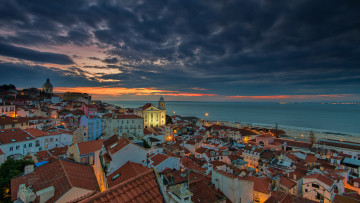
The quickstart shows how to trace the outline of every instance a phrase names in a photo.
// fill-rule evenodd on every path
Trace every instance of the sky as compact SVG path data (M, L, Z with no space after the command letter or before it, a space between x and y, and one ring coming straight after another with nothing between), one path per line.
M55 92L87 92L97 99L112 100L157 100L162 94L166 100L184 101L360 101L360 0L329 0L325 1L303 0L272 1L258 0L166 0L129 0L125 1L87 0L61 0L57 1L41 0L3 1L0 5L0 84L14 84L18 88L41 87L49 76Z

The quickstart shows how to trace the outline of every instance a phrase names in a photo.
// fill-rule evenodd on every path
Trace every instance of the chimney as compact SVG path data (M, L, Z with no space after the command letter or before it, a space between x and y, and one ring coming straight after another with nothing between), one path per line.
M24 169L24 175L26 175L32 173L34 170L34 165L26 165Z
M24 203L28 203L33 202L36 198L36 196L34 192L26 187L25 184L20 184L19 189L17 195L18 199L19 199Z
M39 196L40 200L39 203L44 203L46 202L53 197L55 192L55 188L53 186L49 186L51 187L45 188L36 192L36 195Z

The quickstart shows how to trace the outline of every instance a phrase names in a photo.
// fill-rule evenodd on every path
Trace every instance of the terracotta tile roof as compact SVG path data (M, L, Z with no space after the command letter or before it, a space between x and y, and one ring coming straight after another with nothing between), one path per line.
M318 203L315 201L313 201L305 198L299 197L294 196L288 193L285 193L278 190L274 194L273 192L272 196L267 199L264 203Z
M265 152L261 154L260 157L260 158L269 160L273 158L275 154L274 152Z
M55 132L50 132L44 131L34 128L28 128L23 130L27 132L30 134L34 137L39 137L52 135L56 135L61 134L61 133L54 131Z
M102 140L96 140L83 142L75 143L77 146L79 150L80 154L85 154L92 153L101 149L102 147L102 143L106 140Z
M351 197L343 195L335 194L335 196L333 200L334 203L359 203L360 201L360 199L358 199Z
M164 202L164 199L161 194L159 188L154 172L151 169L149 172L143 173L128 180L112 187L107 190L84 199L80 203L90 202L94 203L111 202L119 202L123 203L130 202L140 202L144 203L149 202Z
M20 117L16 118L7 116L0 116L0 125L14 124L28 122L29 119L24 117Z
M108 147L115 143L118 139L120 139L119 135L116 135L116 134L112 136L104 141L103 144L105 148L105 149L110 148Z
M202 167L187 157L182 157L181 156L180 161L184 167L189 169L194 170L201 172L205 172L206 170L202 168L200 168Z
M166 159L170 157L169 155L163 154L157 154L155 155L151 157L150 156L150 160L154 161L153 162L152 165L155 166L159 165L161 163L166 160Z
M195 152L201 154L206 153L204 152L208 151L208 148L200 147L202 148L199 148L195 149Z
M270 194L271 182L264 178L260 178L252 176L247 176L247 178L246 179L254 182L254 186L253 186L254 191L260 192L266 194Z
M305 162L309 163L313 163L317 161L317 157L316 159L315 155L311 154L307 154L306 159L305 157Z
M131 143L131 141L125 138L121 138L119 139L111 145L107 147L107 151L111 154L113 154L120 150L124 147Z
M32 136L22 129L20 128L11 128L13 129L8 129L0 130L0 143L2 144L6 144L18 142L32 140L36 138Z
M291 180L286 177L280 177L280 184L289 189L294 188L292 187L296 186L296 182L295 182Z
M63 146L65 147L56 147L52 149L48 150L51 155L56 158L57 158L62 155L65 155L67 152L68 146Z
M152 104L150 103L146 103L145 105L141 107L143 110L144 110L152 106Z
M146 128L144 128L144 135L148 135L153 133L152 132Z
M136 176L149 171L150 170L151 171L152 169L145 167L140 164L128 161L128 162L121 167L117 170L112 173L111 175L107 176L107 182L110 188L125 181Z
M327 177L320 174L315 174L311 175L307 175L303 178L305 179L306 178L311 178L316 179L324 183L329 186L332 186L334 183L334 181Z
M301 148L305 148L309 149L313 146L312 145L311 143L296 141L285 139L280 138L276 138L275 137L274 142L278 142L282 144L287 143L287 146L289 146Z
M215 167L226 165L228 165L226 163L218 160L216 160L209 163L211 164Z
M47 202L54 202L73 187L85 189L93 191L99 191L99 187L92 167L91 166L61 159L57 159L57 160L41 166L35 169L32 173L25 175L21 175L16 177L11 180L11 198L13 202L17 199L17 195L18 189L20 184L25 184L27 187L32 186L33 191L35 192L54 185L55 191L55 195ZM35 202L39 201L38 196Z
M192 202L207 202L205 203L220 202L218 201L225 198L218 198L214 191L208 186L205 181L201 180L198 181L190 183L189 188L190 192L194 193L193 194L193 196L191 198Z
M297 181L302 178L306 175L306 172L303 172L299 170L295 169L295 171L291 172L289 172L289 178L290 178Z

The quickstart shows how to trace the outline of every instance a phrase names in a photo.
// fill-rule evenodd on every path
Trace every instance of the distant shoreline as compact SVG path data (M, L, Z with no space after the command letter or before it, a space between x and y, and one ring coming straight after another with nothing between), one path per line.
M284 127L280 125L277 127L281 130L283 130L286 132L285 137L289 137L296 140L301 141L308 141L309 139L309 135L310 131L313 131L315 135L316 140L323 139L331 139L338 140L351 141L360 142L360 135L358 136L354 134L348 134L337 132L326 131L318 129L302 128L295 128L297 127L292 128L289 126ZM222 121L225 126L234 127L246 127L250 126L251 127L258 127L263 128L274 129L275 126L271 125L262 124L254 123L243 123L227 121Z

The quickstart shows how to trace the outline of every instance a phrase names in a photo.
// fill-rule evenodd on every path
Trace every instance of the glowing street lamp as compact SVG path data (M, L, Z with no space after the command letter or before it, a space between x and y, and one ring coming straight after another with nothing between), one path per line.
M207 118L209 114L206 112L205 115Z

